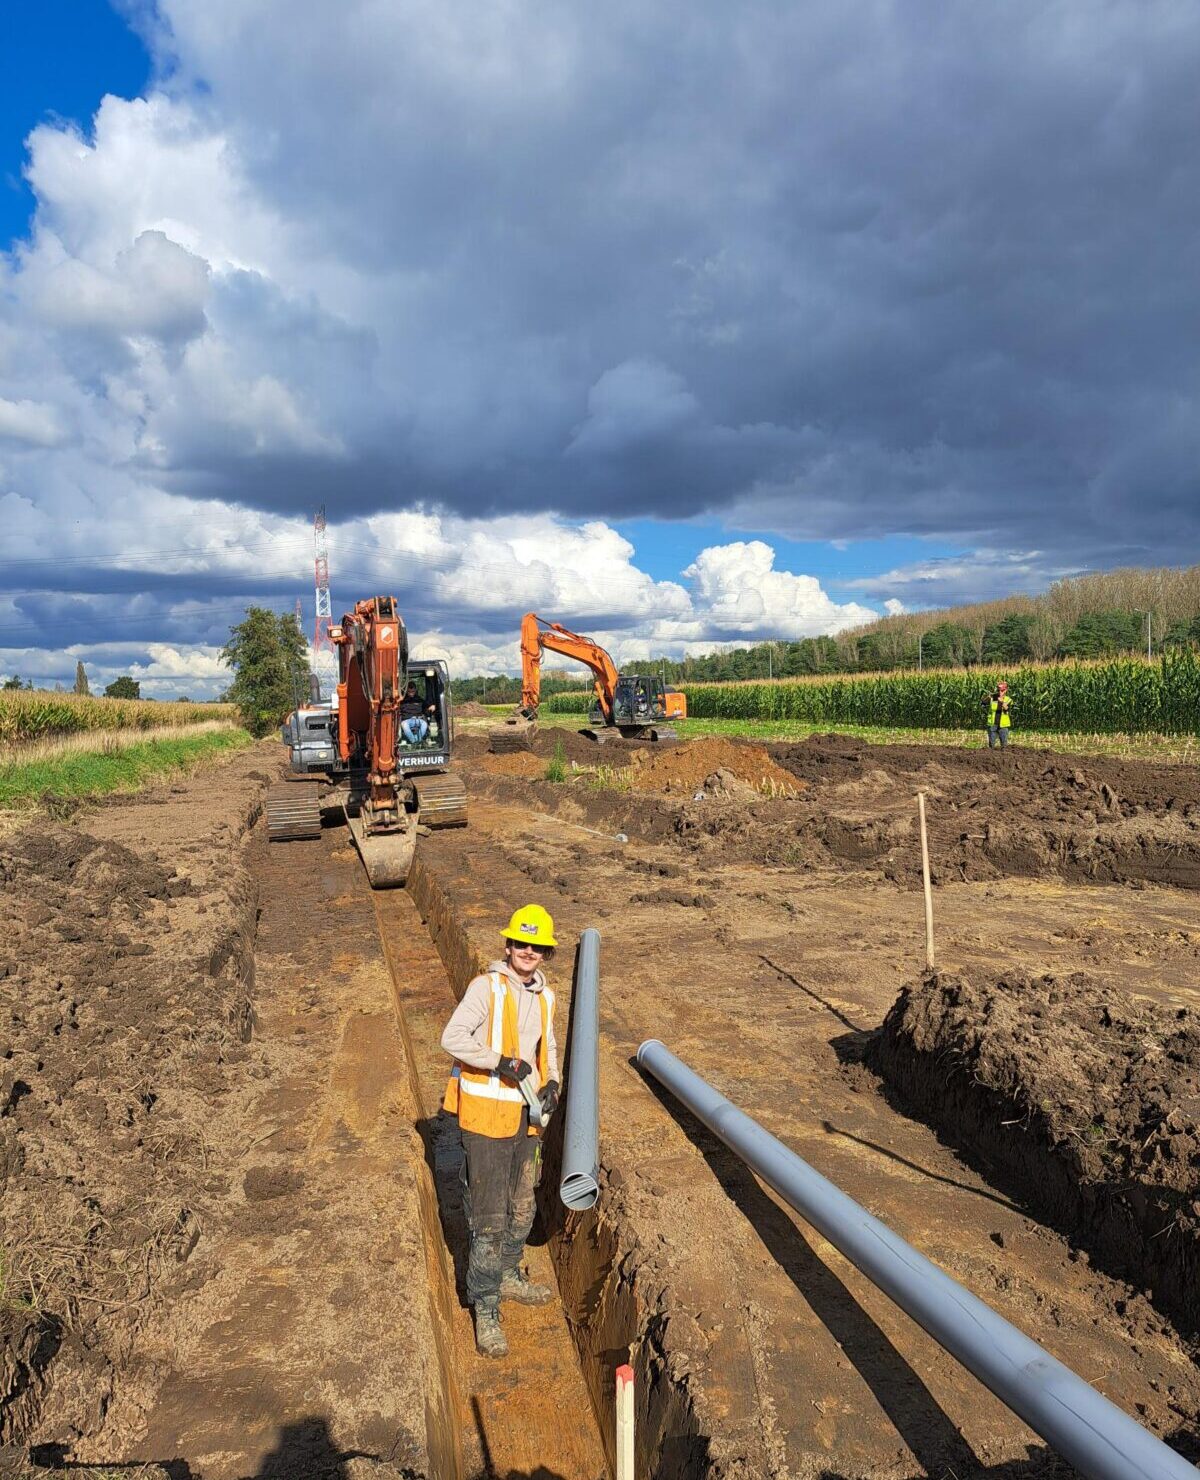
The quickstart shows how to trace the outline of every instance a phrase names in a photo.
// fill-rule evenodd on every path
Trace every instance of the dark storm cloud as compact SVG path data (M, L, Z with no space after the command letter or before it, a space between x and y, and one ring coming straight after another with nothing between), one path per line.
M182 55L211 81L217 108L244 146L258 190L290 216L320 216L337 251L370 276L395 267L429 279L408 325L380 324L383 384L397 359L427 353L433 403L474 382L482 421L523 375L555 382L513 418L499 451L456 406L447 415L460 444L450 462L424 455L418 410L395 406L346 462L345 499L356 509L434 498L464 513L553 506L572 513L683 516L738 504L743 522L800 536L933 534L1088 555L1127 542L1147 555L1175 558L1200 532L1195 430L1200 306L1200 150L1196 150L1200 12L1168 3L867 4L628 7L481 24L477 59L436 60L404 26L354 5L342 38L311 3L283 36L269 7L238 17L232 42L186 0L171 0ZM658 365L692 401L689 414L658 427L613 421L608 442L580 443L590 392L628 362ZM286 507L296 470L251 460L221 469L193 460L177 471L271 508ZM371 17L376 56L339 73ZM434 33L451 46L466 39L467 22Z

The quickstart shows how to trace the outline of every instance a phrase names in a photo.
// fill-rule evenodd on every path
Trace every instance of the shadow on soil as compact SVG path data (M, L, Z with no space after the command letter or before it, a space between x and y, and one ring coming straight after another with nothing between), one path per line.
M982 1463L909 1363L836 1275L816 1255L806 1237L760 1185L747 1166L631 1059L630 1064L703 1156L725 1192L751 1223L763 1244L843 1350L921 1468L911 1480L953 1476L960 1480L1067 1480L1079 1473L1047 1446L1030 1447L1026 1458L992 1466ZM1186 1430L1170 1437L1171 1445L1190 1458L1194 1440ZM820 1472L819 1480L854 1480L832 1469Z
M349 1480L348 1461L364 1460L376 1466L387 1480L422 1480L410 1468L394 1466L385 1456L355 1449L341 1450L334 1444L326 1418L316 1416L281 1426L277 1444L246 1480ZM30 1450L29 1466L12 1471L13 1480L33 1480L36 1475L51 1472L70 1473L78 1480L127 1474L141 1480L203 1480L203 1471L197 1471L183 1458L155 1461L106 1462L98 1465L80 1463L66 1459L61 1445L43 1445ZM5 1480L10 1472L0 1466L0 1480ZM547 1475L545 1480L561 1480ZM528 1480L544 1480L540 1475Z

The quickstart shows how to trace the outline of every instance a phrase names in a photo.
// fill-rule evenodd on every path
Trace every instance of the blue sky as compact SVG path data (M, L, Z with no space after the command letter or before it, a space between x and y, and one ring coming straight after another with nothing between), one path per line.
M0 242L6 244L26 231L34 205L34 196L21 176L25 162L24 139L36 125L54 117L72 121L86 132L105 92L131 97L140 93L150 71L150 59L139 37L105 0L9 0L0 19L0 54L4 59L0 103Z
M397 591L412 628L463 672L513 664L519 613L532 608L608 640L621 657L847 629L878 612L1034 591L1075 570L1200 559L1199 155L1194 136L1200 10L1163 0L985 0L949 8L940 0L690 0L430 5L353 0L130 0L146 45L100 0L5 6L5 84L0 93L0 295L0 671L70 679L76 659L204 693L224 679L216 655L231 618L251 602L310 605L311 513L327 505L336 603L375 587Z

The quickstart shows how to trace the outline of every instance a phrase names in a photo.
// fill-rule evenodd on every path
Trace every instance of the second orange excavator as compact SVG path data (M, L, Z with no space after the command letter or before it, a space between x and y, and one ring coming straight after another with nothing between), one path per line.
M521 628L522 698L514 715L491 736L491 750L500 752L526 748L536 725L539 710L542 654L547 650L576 660L588 666L593 676L594 699L589 716L589 728L581 732L599 741L612 734L655 741L677 737L668 721L687 718L686 695L666 685L661 677L652 673L620 673L608 652L593 640L575 633L558 623L545 621L534 613L525 614Z

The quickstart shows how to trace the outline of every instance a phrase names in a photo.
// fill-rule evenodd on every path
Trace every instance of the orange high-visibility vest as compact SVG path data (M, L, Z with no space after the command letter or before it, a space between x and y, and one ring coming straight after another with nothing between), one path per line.
M458 1115L461 1129L496 1138L510 1137L518 1134L524 1098L519 1088L502 1080L498 1074L456 1062L442 1106L449 1113ZM492 971L489 975L492 994L489 1046L502 1057L520 1057L516 993L500 973ZM539 1090L546 1084L548 1076L547 1027L553 1015L555 999L548 987L538 993L541 1018L541 1036L538 1044L536 1069ZM527 1134L538 1135L538 1129L530 1124Z

